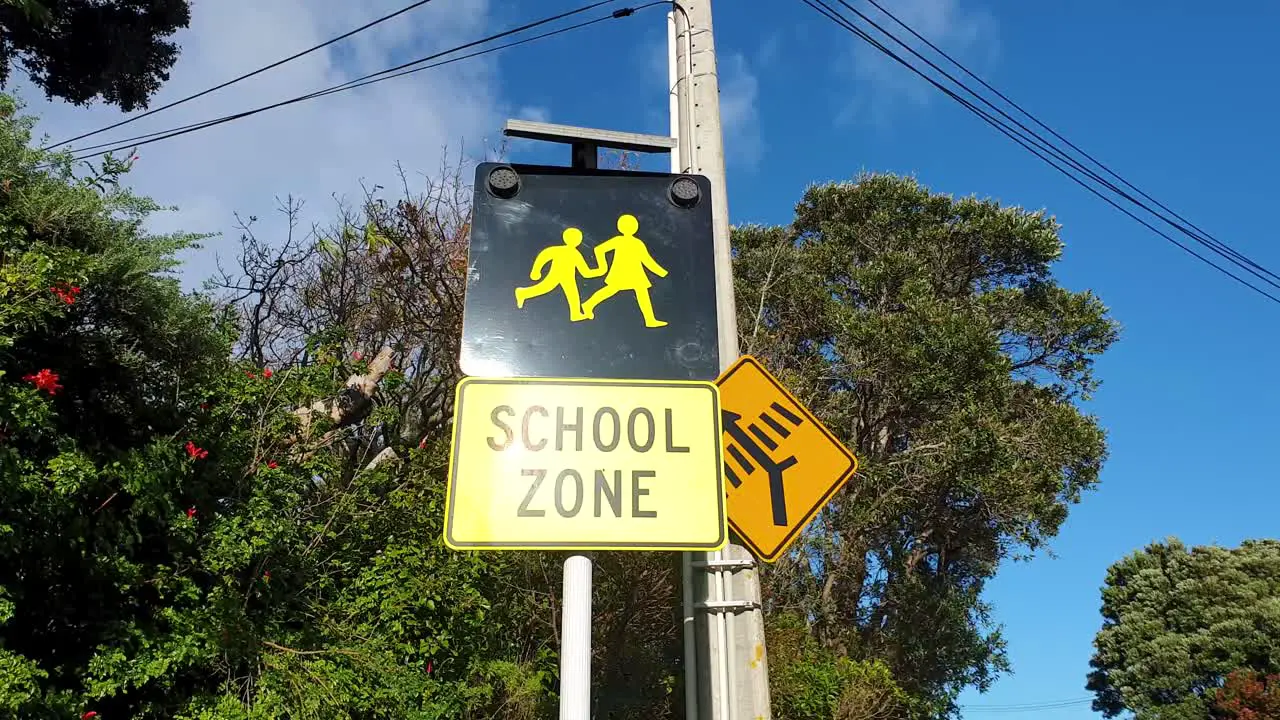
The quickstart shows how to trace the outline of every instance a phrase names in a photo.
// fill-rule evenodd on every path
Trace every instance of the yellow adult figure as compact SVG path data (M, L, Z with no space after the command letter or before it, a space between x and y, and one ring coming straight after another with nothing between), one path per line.
M605 254L613 252L612 262L608 264L604 287L595 292L582 306L582 311L587 319L594 318L594 309L602 302L622 291L627 290L634 292L637 304L644 318L646 327L662 327L669 323L655 318L649 291L652 286L648 276L649 271L659 277L666 277L668 271L656 262L649 252L645 243L635 235L639 227L638 220L630 214L624 214L617 219L617 228L620 234L595 247L595 256L597 264L596 275L603 273L606 267Z
M517 307L522 308L526 300L549 293L559 287L563 292L568 303L571 321L579 321L590 317L583 313L577 281L578 273L587 278L598 277L606 272L603 266L595 269L590 269L579 248L582 242L582 234L579 229L571 227L564 230L562 234L563 244L549 246L538 253L530 272L530 279L538 282L532 286L516 288L515 295ZM543 278L544 267L547 271Z

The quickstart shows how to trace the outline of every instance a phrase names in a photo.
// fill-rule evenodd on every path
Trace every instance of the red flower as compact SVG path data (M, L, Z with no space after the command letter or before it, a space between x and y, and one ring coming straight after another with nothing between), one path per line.
M269 570L263 572L263 578L265 582L269 582L271 577L271 574Z
M426 673L429 674L432 672L433 666L432 661L429 660L426 669Z
M278 464L274 461L269 461L266 466L270 469L274 469L278 467Z
M355 351L352 353L352 357L355 361L359 361L363 359L363 354L359 351Z
M186 515L189 519L194 517L197 511L196 511L195 507L191 507L186 510Z
M63 387L58 382L59 376L46 367L33 374L24 375L22 379L33 383L37 389L46 391L52 396Z
M418 446L419 449L424 449L426 445L427 441L427 436L424 436L421 440Z
M86 711L82 716L81 720L90 720L98 715L97 711Z
M205 459L208 455L208 451L197 447L192 441L188 441L185 447L187 454L194 459Z
M246 371L245 373L247 377L252 379L256 377L254 373L250 371Z
M64 282L61 282L48 289L65 303L69 305L74 303L78 295L81 291L81 288L77 286L72 286Z
M274 372L269 368L264 368L261 375L265 378L271 378Z

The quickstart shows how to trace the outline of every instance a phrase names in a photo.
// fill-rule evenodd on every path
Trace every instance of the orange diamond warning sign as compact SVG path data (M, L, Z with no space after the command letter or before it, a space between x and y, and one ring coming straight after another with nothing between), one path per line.
M799 535L803 528L857 469L857 459L833 434L752 356L743 356L721 375L717 382L720 389L724 472L726 481L728 524L757 557L773 563Z

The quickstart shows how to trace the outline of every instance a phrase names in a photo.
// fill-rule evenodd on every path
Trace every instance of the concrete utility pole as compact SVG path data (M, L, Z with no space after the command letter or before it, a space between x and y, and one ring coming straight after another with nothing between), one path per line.
M686 656L686 703L688 720L769 720L770 702L759 579L755 560L743 546L731 543L722 551L711 553L685 553L682 562L684 589L683 613ZM711 182L720 360L722 371L739 357L730 247L730 234L717 70L712 27L711 0L675 0L668 18L669 78L673 95L671 128L679 143L672 155L672 172L704 174Z

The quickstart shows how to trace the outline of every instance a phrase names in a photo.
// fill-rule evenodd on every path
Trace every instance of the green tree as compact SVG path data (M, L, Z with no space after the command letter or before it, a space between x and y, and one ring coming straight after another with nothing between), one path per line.
M310 361L269 365L229 357L245 320L199 295L184 295L170 273L176 252L199 238L147 235L144 220L159 207L122 187L124 165L110 160L92 176L75 177L68 157L30 149L31 118L17 118L11 100L0 100L0 716L70 719L92 710L107 718L509 718L545 717L555 660L528 639L502 601L507 557L449 553L440 541L447 436L432 436L390 453L384 438L404 424L405 406L391 401L414 376L392 366L390 348L355 359L320 331L302 339Z
M190 24L189 0L153 0L145 3L134 0L5 0L0 3L0 26L5 34L0 46L0 85L8 82L13 65L20 65L49 98L56 97L81 106L97 98L128 111L146 107L150 98L169 77L169 71L179 55L179 47L167 38Z
M989 201L936 194L907 178L867 174L854 182L813 186L804 194L791 227L738 227L733 234L739 334L742 351L760 357L860 458L862 470L816 519L791 554L766 570L764 599L770 612L787 611L812 620L809 631L824 647L855 661L884 661L900 688L942 713L954 709L954 698L966 686L985 688L1006 664L1003 643L980 593L1001 562L1033 552L1056 533L1071 506L1094 484L1105 455L1104 431L1075 405L1096 387L1091 362L1115 340L1117 329L1095 295L1061 288L1049 271L1063 250L1058 225L1049 217Z
M805 622L794 614L782 612L769 616L766 630L773 716L778 720L897 720L911 716L918 704L896 684L887 665L881 660L853 661L823 645L811 634Z
M1102 594L1103 625L1097 635L1087 687L1095 693L1094 708L1110 718L1130 711L1140 720L1199 720L1207 716L1216 693L1230 673L1240 670L1271 674L1280 672L1280 540L1248 540L1236 549L1208 546L1188 548L1174 538L1129 555L1109 568Z
M189 235L151 236L140 231L145 218L159 207L119 186L123 165L110 160L92 177L75 178L66 156L51 156L29 148L33 118L18 117L13 99L0 97L0 662L7 670L0 692L0 708L43 716L74 712L99 645L140 622L156 591L138 569L167 554L164 545L149 544L160 530L156 515L177 499L162 497L181 447L173 442L187 428L191 392L216 378L223 368L229 338L207 302L183 295L169 272L175 264L173 253L198 239Z

